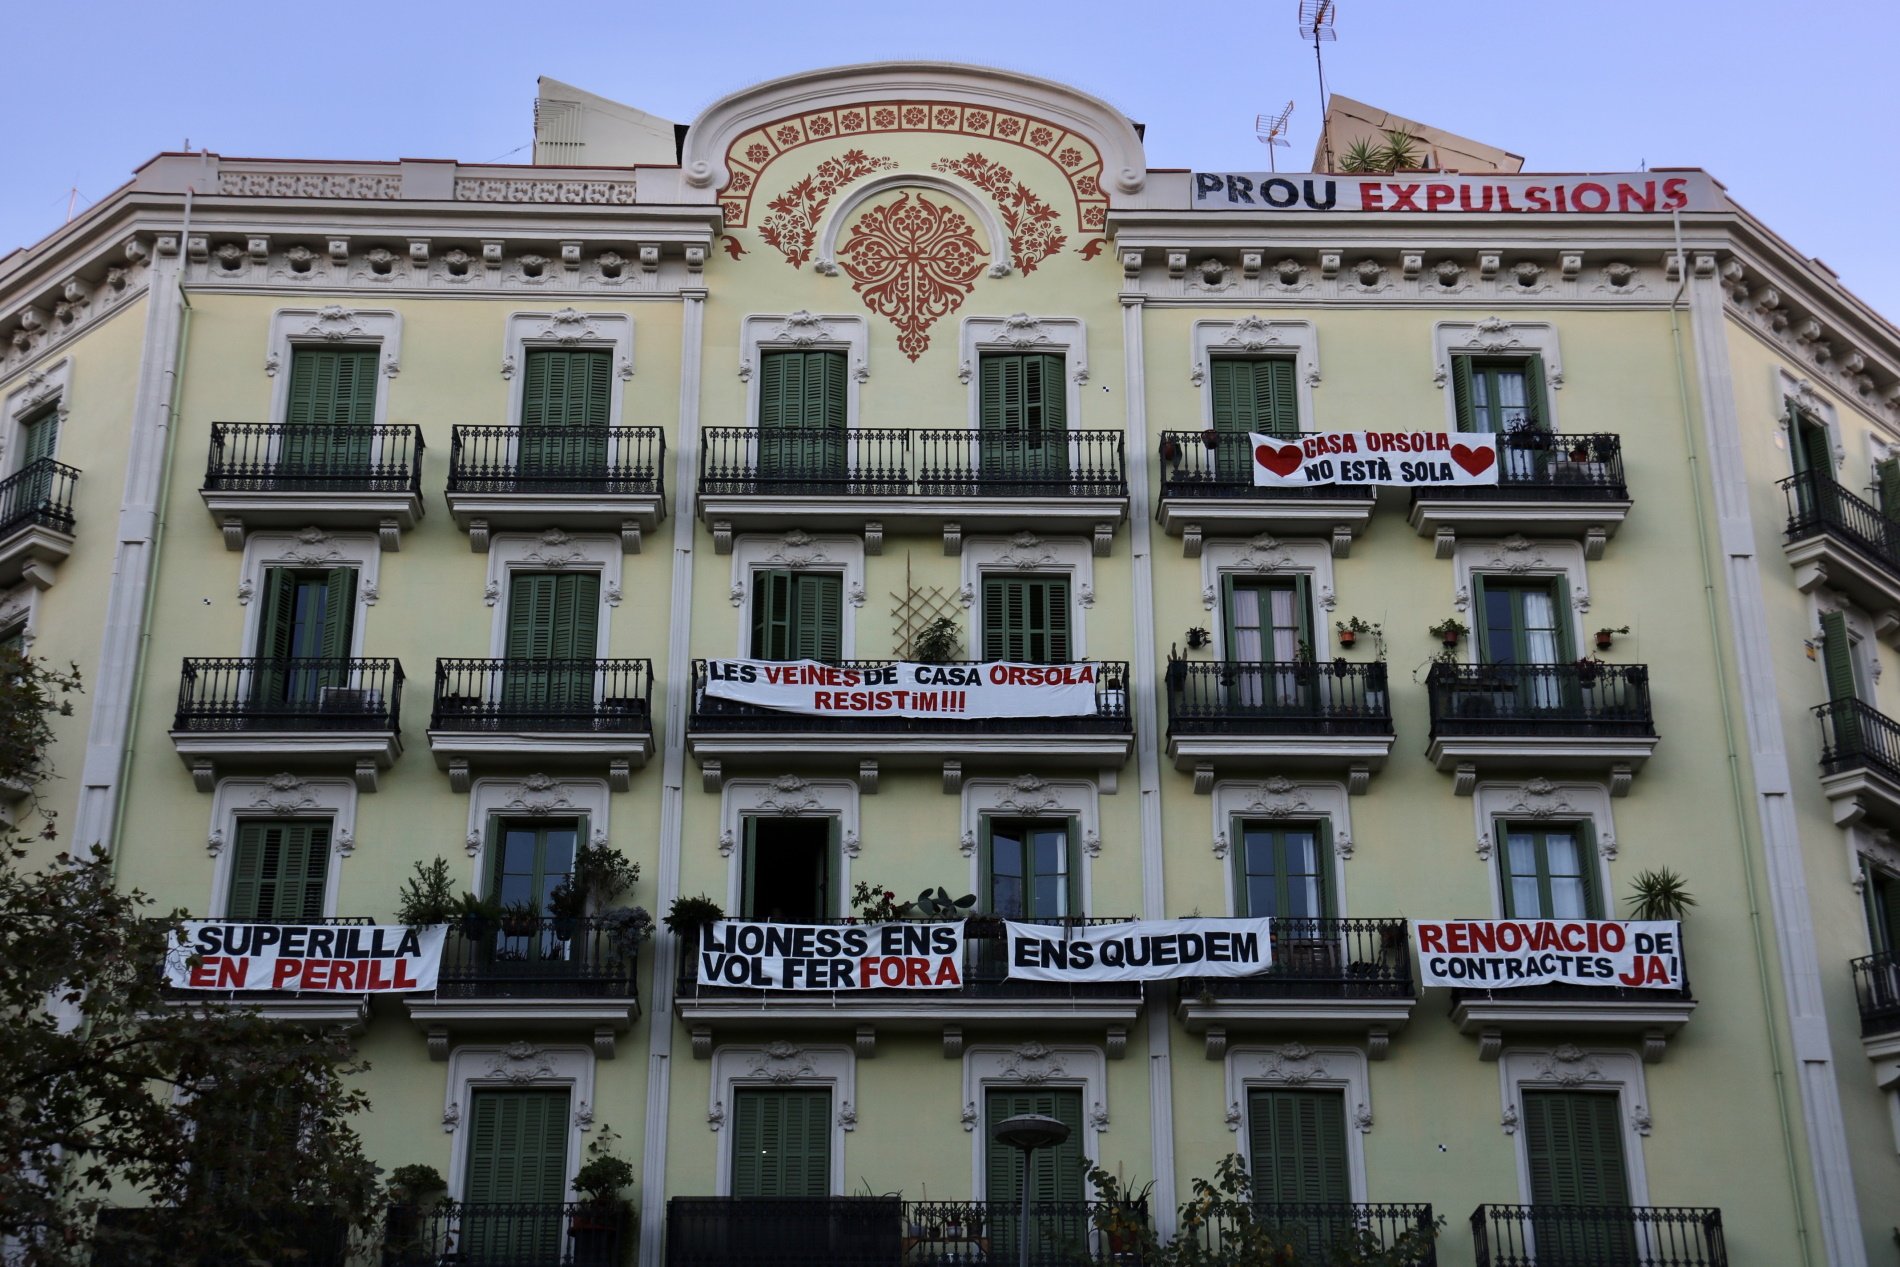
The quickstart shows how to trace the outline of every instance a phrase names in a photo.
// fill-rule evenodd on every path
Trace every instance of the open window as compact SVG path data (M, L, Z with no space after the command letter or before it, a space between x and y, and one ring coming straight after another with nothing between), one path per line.
M791 923L818 923L837 919L838 820L831 816L753 816L745 818L742 918Z
M348 689L355 603L356 571L352 568L310 569L272 567L264 571L264 608L258 632L256 690L263 707L298 711L361 711L366 701Z

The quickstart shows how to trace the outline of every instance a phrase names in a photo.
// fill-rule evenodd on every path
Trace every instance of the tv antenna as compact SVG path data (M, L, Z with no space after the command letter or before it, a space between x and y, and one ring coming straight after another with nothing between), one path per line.
M1261 114L1256 116L1255 125L1257 139L1269 149L1270 170L1277 172L1275 149L1288 146L1289 142L1285 139L1290 115L1294 109L1294 102L1290 100L1284 109L1275 115Z
M1336 0L1300 0L1299 13L1301 37L1312 42L1314 48L1322 114L1322 148L1327 170L1334 170L1334 159L1326 113L1327 100L1321 46L1325 42L1336 41L1334 26L1337 10Z

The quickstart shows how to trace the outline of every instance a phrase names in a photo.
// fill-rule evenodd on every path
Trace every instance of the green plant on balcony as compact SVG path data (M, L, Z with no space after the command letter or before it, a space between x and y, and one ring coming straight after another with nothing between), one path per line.
M1428 627L1428 632L1440 640L1446 648L1456 647L1461 639L1469 633L1469 627L1455 617L1450 617Z
M465 891L451 913L464 936L471 940L478 940L486 936L501 919L502 909L498 899L490 897L479 897Z
M974 909L976 902L975 894L968 894L952 900L944 888L940 886L933 891L928 889L920 893L913 907L919 917L927 919L959 919L967 917Z
M1666 866L1639 872L1631 881L1630 905L1632 918L1641 921L1677 921L1683 919L1689 909L1697 905L1697 901L1687 889L1685 878Z
M725 918L725 913L720 905L708 896L703 894L691 897L682 896L675 899L663 921L668 929L681 937L696 938L702 928Z
M538 904L528 899L505 904L501 909L499 923L504 935L512 937L530 937L538 930L541 914Z
M1631 631L1628 625L1617 627L1604 627L1597 630L1594 636L1597 650L1608 650L1612 647L1615 636L1620 635L1628 635Z
M446 1183L434 1167L424 1164L409 1164L394 1168L386 1182L388 1204L384 1244L386 1260L403 1264L429 1262L434 1256L422 1233L424 1212L441 1203L446 1193Z
M1382 625L1376 622L1367 622L1356 616L1351 616L1347 620L1334 622L1341 648L1349 648L1355 645L1359 635L1365 634L1382 645Z
M885 923L903 919L909 905L898 901L895 892L860 880L855 887L852 904L856 917L866 923Z
M398 922L412 929L446 923L457 910L449 863L439 855L429 863L413 862L414 876L404 883L400 891L397 912Z
M571 879L595 905L604 905L630 890L641 876L639 864L628 859L617 850L606 844L582 843L576 853Z
M633 1207L620 1194L634 1183L633 1165L615 1151L620 1137L605 1123L588 1146L588 1159L578 1168L571 1185L581 1201L570 1222L575 1267L604 1267L619 1260L620 1239L628 1232Z
M957 657L960 641L960 632L956 621L950 617L944 616L933 619L922 627L912 638L911 651L914 662L929 664L942 664L954 661Z

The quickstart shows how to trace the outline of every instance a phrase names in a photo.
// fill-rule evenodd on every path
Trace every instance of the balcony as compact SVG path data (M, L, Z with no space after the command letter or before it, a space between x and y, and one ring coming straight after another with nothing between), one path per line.
M665 1267L889 1267L901 1264L926 1267L1023 1261L1023 1212L1019 1203L903 1201L899 1196L764 1198L680 1196L668 1199ZM1125 1246L1095 1224L1109 1221L1105 1202L1032 1202L1027 1227L1027 1262L1034 1267L1080 1267L1133 1262L1134 1245ZM1146 1203L1132 1203L1119 1212L1121 1222L1146 1224Z
M1641 1058L1648 1064L1662 1061L1668 1039L1686 1025L1697 1005L1685 970L1681 989L1557 984L1487 989L1451 989L1451 1017L1461 1033L1478 1037L1478 1057L1487 1063L1499 1059L1507 1036L1530 1034L1639 1040Z
M1580 771L1607 778L1612 796L1626 796L1632 776L1647 761L1659 741L1653 722L1646 666L1583 661L1566 664L1433 664L1426 678L1432 726L1427 753L1439 771L1454 773L1457 795L1471 795L1478 778L1498 772Z
M1779 481L1789 511L1783 551L1794 571L1797 588L1806 593L1822 586L1841 592L1873 617L1878 637L1889 642L1900 641L1900 524L1823 474L1808 472Z
M1217 434L1215 447L1209 448L1201 431L1164 431L1159 446L1162 476L1157 518L1166 534L1182 538L1185 557L1199 557L1205 537L1269 535L1330 538L1334 555L1346 557L1354 537L1364 533L1374 509L1374 488L1366 485L1315 485L1310 487L1272 488L1254 485L1251 443L1246 434ZM1303 432L1287 438L1294 441L1316 433Z
M699 507L719 554L730 553L735 531L827 528L865 535L867 553L880 553L884 533L942 533L946 555L960 554L963 536L1024 530L1089 535L1095 555L1107 554L1115 528L1128 514L1123 432L1105 430L1058 433L878 428L808 438L794 432L783 437L753 428L706 428L700 450Z
M1720 1209L1684 1207L1480 1205L1470 1219L1477 1267L1728 1267Z
M419 427L213 422L202 497L229 550L242 550L246 533L257 528L301 528L313 524L328 528L366 528L378 531L383 549L400 550L401 533L414 529L424 512L420 475L424 444Z
M456 526L468 533L473 551L486 553L492 532L560 530L617 533L626 553L640 552L643 536L664 517L666 444L663 432L657 427L517 427L456 425L452 430L450 468L445 497Z
M1253 1207L1254 1217L1248 1245L1256 1248L1263 1236L1271 1246L1290 1246L1293 1257L1271 1261L1298 1264L1375 1261L1387 1267L1436 1267L1436 1221L1430 1203L1257 1202ZM1230 1239L1224 1220L1215 1219L1202 1226L1196 1238L1210 1262L1230 1261L1217 1256ZM1383 1253L1374 1260L1360 1256L1373 1244Z
M1864 1050L1874 1067L1876 1085L1883 1091L1900 1091L1900 954L1889 951L1852 960L1850 965L1857 999Z
M447 658L437 660L429 740L437 765L449 773L453 790L465 793L478 766L597 767L605 771L615 791L627 791L633 769L644 765L654 750L651 707L652 666L648 659L523 660Z
M1181 981L1176 990L1176 1016L1190 1033L1203 1034L1207 1059L1223 1059L1231 1033L1316 1030L1352 1032L1366 1040L1369 1059L1384 1059L1391 1035L1405 1027L1417 1000L1405 919L1275 919L1271 923L1273 965L1266 972L1246 978L1192 978Z
M53 583L57 566L70 555L74 542L75 517L72 504L79 470L47 458L39 458L0 482L0 588L10 587L24 581L43 591Z
M339 1212L306 1205L275 1208L267 1217L256 1214L237 1216L227 1213L207 1227L202 1209L194 1211L189 1229L180 1226L185 1215L170 1207L105 1207L99 1211L89 1247L91 1267L239 1267L351 1267L350 1227Z
M1821 726L1821 783L1837 826L1864 825L1875 830L1900 830L1900 723L1857 699L1837 699L1812 709Z
M1124 1052L1127 1028L1139 1017L1144 993L1136 982L1060 983L1008 979L1007 941L1002 921L977 917L965 923L961 990L880 989L835 991L761 989L698 983L697 939L682 946L674 1004L676 1016L690 1029L695 1057L710 1058L717 1031L777 1031L793 1026L848 1026L856 1029L860 1056L873 1053L876 1028L913 1032L942 1030L946 1055L960 1053L965 1029L1021 1027L1107 1031L1109 1056L1118 1059ZM1124 923L1126 918L1078 918L1022 921L1074 927Z
M1557 434L1528 427L1499 436L1499 481L1495 486L1437 487L1414 490L1408 520L1420 535L1434 538L1436 557L1451 558L1457 535L1555 537L1581 541L1586 559L1600 558L1608 538L1615 535L1633 505L1625 480L1620 438L1613 434Z
M460 919L450 924L435 993L405 996L409 1018L426 1034L431 1059L446 1060L452 1032L494 1029L579 1032L590 1034L597 1056L613 1058L617 1035L628 1031L640 1012L637 987L638 944L621 935L619 922L603 917L542 917L505 917L497 923Z
M963 774L974 767L1006 768L1019 773L1024 766L1120 770L1133 752L1133 731L1127 697L1128 665L1118 661L1091 661L1096 667L1096 712L1084 716L953 719L940 720L881 716L818 716L768 709L706 695L707 661L693 661L693 703L687 729L687 750L699 761L706 790L717 791L729 769L740 766L783 768L788 761L843 767L875 782L880 764L907 767L942 765L945 791L957 792ZM899 661L840 660L838 668L879 671Z
M342 767L352 773L361 791L375 791L380 771L390 768L401 751L400 716L403 671L395 658L189 658L184 661L171 738L200 792L212 792L220 769L263 767L273 769Z
M347 994L332 991L278 990L227 990L179 989L166 986L166 1000L177 1007L193 1007L215 1002L247 1009L269 1020L324 1028L341 1027L354 1030L365 1026L369 1019L369 997L367 993ZM295 921L296 925L368 926L375 922L368 917L330 917ZM282 921L201 918L201 922L228 924L286 923ZM163 964L154 964L154 973L162 971Z
M426 1209L392 1204L386 1212L380 1261L386 1267L617 1267L627 1261L638 1232L626 1207L604 1207L588 1202L517 1204L445 1202Z
M1193 771L1196 793L1210 793L1218 775L1271 763L1274 769L1326 771L1345 779L1354 795L1364 793L1370 774L1384 766L1394 741L1385 662L1192 662L1171 658L1166 671L1169 711L1167 753L1179 771Z

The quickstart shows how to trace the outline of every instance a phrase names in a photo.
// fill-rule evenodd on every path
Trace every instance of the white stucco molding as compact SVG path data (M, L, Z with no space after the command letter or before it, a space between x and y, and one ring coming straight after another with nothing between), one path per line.
M1515 1141L1515 1160L1522 1202L1533 1201L1523 1120L1523 1095L1524 1090L1608 1091L1617 1093L1631 1206L1650 1205L1642 1141L1651 1133L1652 1123L1642 1061L1634 1051L1585 1049L1566 1042L1553 1048L1505 1048L1498 1062L1502 1102L1501 1129Z
M1598 890L1609 907L1613 902L1610 866L1620 852L1612 812L1612 797L1608 785L1583 781L1555 781L1539 776L1519 781L1494 781L1477 784L1473 794L1477 860L1490 866L1503 843L1495 834L1500 820L1532 822L1556 826L1586 822L1590 828ZM1503 866L1492 865L1489 885L1493 918L1504 916ZM1605 918L1615 918L1614 909L1605 911Z
M789 774L771 778L731 778L722 783L718 850L728 862L728 911L739 911L743 900L744 859L742 850L748 818L835 818L841 856L834 881L836 910L849 910L851 864L861 849L859 787L853 779L808 779Z
M986 1154L990 1142L983 1122L985 1094L990 1087L1013 1087L1079 1089L1083 1107L1083 1156L1100 1158L1099 1139L1111 1123L1104 1050L1091 1046L1049 1046L1034 1040L1011 1046L972 1046L964 1049L961 1123L971 1140L972 1190L975 1200L982 1201L988 1196Z
M491 537L483 601L493 610L490 657L499 658L506 653L509 596L512 574L519 572L598 572L600 576L596 658L609 654L611 613L622 601L623 546L620 536L604 534L570 534L552 527L540 533L498 533Z
M55 405L59 429L63 432L71 410L72 375L73 365L71 357L63 357L49 365L35 369L16 382L6 393L0 407L0 459L20 452L19 433L23 422L49 404ZM7 468L17 468L18 463L8 462Z
M1244 1157L1252 1156L1247 1111L1248 1093L1254 1089L1301 1089L1338 1090L1342 1094L1347 1125L1346 1137L1351 1201L1367 1201L1364 1137L1374 1124L1366 1053L1361 1048L1340 1046L1312 1047L1298 1041L1275 1046L1236 1046L1225 1053L1225 1124L1236 1136L1233 1150Z
M335 915L341 861L352 854L356 844L354 827L359 789L352 778L304 777L286 772L267 776L230 777L219 780L213 792L206 849L213 867L206 915L221 916L228 906L239 826L246 819L299 819L328 820L331 824L331 849L322 914L327 918Z
M708 1128L716 1134L716 1170L714 1196L731 1196L733 1131L724 1129L733 1110L735 1089L745 1088L827 1087L832 1093L829 1195L839 1195L845 1191L845 1135L855 1129L857 1122L855 1083L855 1052L844 1046L801 1046L782 1039L756 1046L724 1045L715 1048L711 1058L710 1100L707 1115Z
M1493 316L1474 322L1439 321L1433 324L1433 382L1445 392L1447 431L1458 431L1455 395L1450 389L1452 355L1459 354L1510 359L1540 355L1543 359L1547 387L1545 401L1549 416L1544 419L1547 430L1559 431L1556 395L1564 385L1565 377L1557 329L1549 322L1509 321Z
M1224 576L1307 575L1312 593L1315 649L1327 645L1323 630L1326 619L1336 606L1332 544L1327 540L1282 540L1263 532L1245 541L1219 539L1206 541L1201 554L1202 604L1208 612L1219 610ZM1232 654L1225 645L1227 621L1215 620L1210 627L1215 657L1223 660Z
M1234 319L1204 319L1193 322L1190 382L1200 390L1202 429L1214 427L1211 373L1211 361L1217 357L1254 357L1266 355L1290 355L1294 358L1299 431L1319 431L1312 390L1321 380L1317 329L1312 321L1249 315Z
M571 1180L583 1159L583 1133L591 1129L594 1110L595 1053L586 1046L541 1046L523 1039L500 1046L456 1046L449 1054L442 1122L445 1133L456 1135L462 1123L471 1120L473 1095L477 1089L567 1089L570 1099L570 1115L566 1156L566 1179ZM461 1139L451 1141L447 1196L455 1200L464 1200L469 1148Z
M31 653L38 635L38 610L44 589L28 581L0 592L0 638L10 636L17 631L21 639L23 652Z
M1344 782L1292 780L1278 774L1258 781L1221 780L1215 783L1212 793L1212 844L1214 857L1220 862L1230 913L1238 910L1234 881L1235 868L1230 859L1238 842L1232 836L1235 819L1329 821L1335 901L1340 917L1348 916L1345 864L1355 852L1351 826L1349 789Z
M1773 397L1772 408L1765 416L1771 420L1776 447L1786 452L1791 441L1786 422L1788 408L1791 403L1823 426L1827 434L1836 474L1840 473L1845 461L1846 449L1838 412L1833 403L1817 389L1813 381L1777 366L1771 370ZM1793 458L1790 454L1788 471L1793 472ZM1892 446L1880 442L1884 448Z
M236 601L245 609L239 655L254 655L258 642L265 604L265 573L272 568L322 569L351 568L356 574L350 657L362 656L369 609L378 602L381 550L379 536L373 532L329 532L314 526L296 532L261 530L246 534Z
M875 178L853 187L828 211L818 236L812 269L823 276L835 276L839 270L836 260L836 244L843 227L856 209L868 201L892 190L927 189L954 200L959 207L981 224L990 244L992 261L987 271L991 278L1001 278L1011 272L1009 236L987 197L960 182L933 173L912 171Z
M1500 539L1458 540L1453 548L1454 588L1451 602L1458 615L1474 628L1473 635L1463 640L1463 653L1474 661L1479 652L1474 623L1483 615L1472 610L1473 575L1497 576L1513 579L1564 578L1568 592L1573 649L1581 656L1591 644L1585 626L1591 604L1583 542L1530 538L1515 534Z
M566 818L586 819L589 842L599 847L610 842L611 788L606 780L532 774L517 778L477 778L471 783L465 850L470 860L469 881L473 891L480 892L488 869L487 847L489 822L494 818L525 819Z
M1092 141L1102 155L1105 187L1123 194L1139 193L1146 185L1147 162L1141 139L1125 114L1105 101L1059 83L1005 70L940 62L919 61L864 64L806 72L756 84L727 95L706 108L691 125L681 157L683 184L706 202L731 178L723 160L730 144L749 130L788 115L886 97L927 102L955 102L1036 116L1067 127Z
M963 540L960 569L960 602L971 611L972 652L983 628L982 579L986 573L1065 574L1069 576L1072 657L1078 661L1086 657L1086 613L1095 603L1092 542L1084 538L1044 538L1025 530L1008 537L975 536Z
M764 352L784 350L836 350L846 352L849 371L846 382L846 429L856 430L860 417L860 385L870 377L868 323L863 315L820 313L801 310L787 314L748 314L741 319L738 375L747 385L747 405L742 425L757 428L759 417L760 376L758 370Z
M1075 914L1089 914L1092 897L1092 867L1102 848L1098 784L1088 779L1044 779L1032 773L1009 778L970 778L962 782L959 849L969 862L971 890L980 890L982 861L978 854L984 818L1075 818L1079 849L1081 910Z
M610 348L614 365L610 402L610 426L624 426L624 387L634 374L635 323L631 314L611 312L582 312L570 306L555 310L511 312L506 319L500 374L511 385L506 425L518 425L522 415L526 353L533 348Z
M736 655L749 657L751 622L743 614L752 592L752 578L756 571L786 569L793 571L834 572L842 574L844 606L841 612L841 654L846 660L856 657L856 613L865 604L865 542L862 536L835 534L813 535L795 528L781 534L739 534L733 541L729 601L733 607L742 609L742 617L736 621Z
M269 323L264 372L273 380L269 423L283 423L287 413L292 348L299 345L320 346L378 344L379 378L394 379L400 370L402 318L394 309L351 309L338 304L319 308L282 308L273 312ZM378 384L372 424L380 427L388 424L388 390L385 384Z

